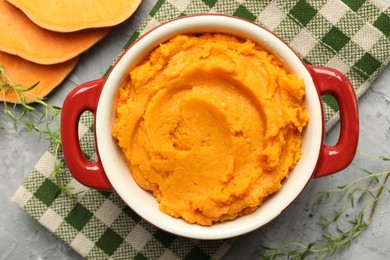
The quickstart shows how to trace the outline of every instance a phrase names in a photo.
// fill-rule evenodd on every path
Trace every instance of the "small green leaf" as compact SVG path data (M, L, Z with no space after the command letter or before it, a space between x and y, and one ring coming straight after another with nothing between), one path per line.
M28 91L34 89L40 82L39 81L37 82L25 90Z
M370 191L366 190L362 192L358 199L359 204L360 203L365 199L367 194L367 193Z

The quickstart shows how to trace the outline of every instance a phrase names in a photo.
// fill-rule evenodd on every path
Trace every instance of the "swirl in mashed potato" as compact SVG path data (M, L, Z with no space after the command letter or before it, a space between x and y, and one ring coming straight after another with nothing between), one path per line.
M130 70L128 80L119 88L113 134L124 154L129 170L138 184L153 194L159 203L161 211L174 217L181 218L191 223L206 225L233 219L256 210L268 196L280 189L283 181L300 159L302 132L309 119L304 103L305 86L303 81L288 72L277 58L248 39L241 39L230 35L216 34L179 35L160 45L139 65Z

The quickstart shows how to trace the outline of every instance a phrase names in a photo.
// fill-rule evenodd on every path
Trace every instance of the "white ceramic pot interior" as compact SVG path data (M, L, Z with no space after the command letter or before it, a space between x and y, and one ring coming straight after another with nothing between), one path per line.
M231 237L246 233L264 225L276 217L298 196L312 176L318 158L322 135L322 112L317 92L314 86L310 75L298 57L282 42L276 36L256 25L243 20L225 16L198 15L169 22L152 30L135 43L121 58L109 75L102 92L97 109L96 126L97 146L103 166L109 180L116 191L127 204L144 219L162 229L178 235L199 239L219 239ZM304 132L302 149L303 153L301 159L279 191L273 195L253 213L224 223L217 224L207 227L188 223L181 219L176 219L159 211L158 204L152 195L138 186L132 177L123 159L123 155L116 142L112 137L111 132L114 116L114 107L118 87L130 68L141 61L160 43L165 41L175 35L187 33L202 33L205 32L219 32L232 34L244 38L250 38L279 57L293 73L304 79L306 86L306 96L305 100L308 112L311 118L309 123Z

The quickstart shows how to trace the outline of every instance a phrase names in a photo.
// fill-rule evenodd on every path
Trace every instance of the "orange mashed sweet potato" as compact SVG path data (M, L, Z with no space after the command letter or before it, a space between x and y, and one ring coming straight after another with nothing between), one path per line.
M130 70L128 79L119 88L113 134L124 154L129 170L138 184L144 189L151 192L157 200L161 211L177 218L182 218L190 223L206 225L233 219L256 210L268 196L281 188L282 182L300 159L302 132L309 119L304 103L305 86L302 80L289 73L278 59L248 39L241 39L227 34L202 34L198 35L179 35L160 45L139 65Z

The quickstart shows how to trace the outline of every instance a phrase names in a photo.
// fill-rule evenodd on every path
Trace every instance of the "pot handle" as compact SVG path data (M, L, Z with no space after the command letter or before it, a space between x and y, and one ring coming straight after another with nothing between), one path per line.
M333 146L322 144L320 151L319 157L313 177L322 177L339 171L347 167L351 162L355 155L358 143L359 133L359 127L358 108L356 96L352 85L346 76L340 72L330 68L308 65L307 66L312 76L319 94L322 95L328 94L334 97L338 101L340 116L340 134L338 142Z
M112 187L105 173L98 153L98 158L97 162L91 162L86 159L82 152L79 141L78 130L79 119L83 112L88 111L92 112L95 117L98 102L105 80L106 79L98 79L80 85L71 91L64 100L61 116L61 133L63 153L65 161L73 177L82 184L91 188L103 190L112 190Z

